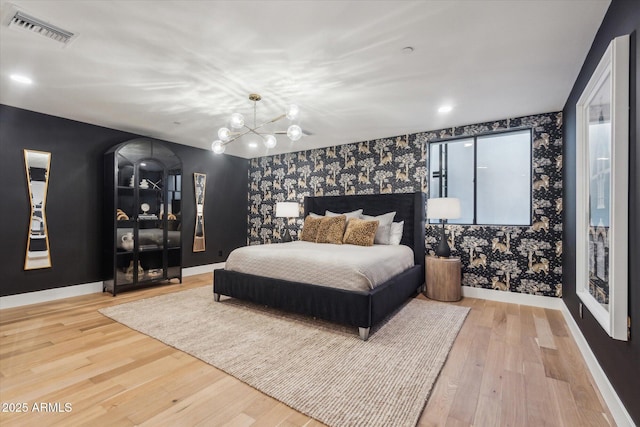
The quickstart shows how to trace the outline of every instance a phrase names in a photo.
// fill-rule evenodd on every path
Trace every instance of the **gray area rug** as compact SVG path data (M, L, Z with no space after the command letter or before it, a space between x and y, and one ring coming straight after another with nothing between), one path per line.
M101 313L119 322L198 358L218 368L295 409L330 426L415 426L457 334L468 312L468 308L423 300L412 299L373 331L368 341L360 341L356 328L348 328L302 316L291 315L229 298L214 303L211 286L136 301L103 309Z

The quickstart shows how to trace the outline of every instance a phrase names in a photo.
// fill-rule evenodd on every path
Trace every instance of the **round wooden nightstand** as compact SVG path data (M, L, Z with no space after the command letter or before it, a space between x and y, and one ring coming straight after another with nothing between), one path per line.
M428 255L426 258L425 268L426 286L426 296L431 299L448 302L457 301L461 299L461 263L460 258L455 257L443 258Z

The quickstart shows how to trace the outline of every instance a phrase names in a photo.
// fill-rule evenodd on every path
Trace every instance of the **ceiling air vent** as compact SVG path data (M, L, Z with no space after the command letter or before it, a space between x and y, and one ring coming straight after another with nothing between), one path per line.
M9 27L20 28L43 36L61 43L66 44L74 38L74 33L60 28L28 15L17 10L11 18L9 23Z

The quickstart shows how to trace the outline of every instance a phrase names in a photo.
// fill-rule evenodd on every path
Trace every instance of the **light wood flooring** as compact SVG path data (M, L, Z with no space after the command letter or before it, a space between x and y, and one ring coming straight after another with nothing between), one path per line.
M107 306L211 284L211 274L187 277L182 285L175 284L119 294L115 299L107 294L95 294L0 311L0 426L63 426L80 425L103 426L318 426L323 425L197 359L102 316L97 310ZM418 426L613 426L612 418L597 389L559 311L465 298L456 304L472 307L420 419ZM6 412L24 403L28 406L26 413ZM50 412L34 412L42 402Z

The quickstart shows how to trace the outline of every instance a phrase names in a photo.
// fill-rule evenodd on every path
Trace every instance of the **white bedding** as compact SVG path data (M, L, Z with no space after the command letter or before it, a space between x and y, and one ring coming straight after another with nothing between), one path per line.
M225 265L225 269L254 275L350 290L367 291L385 282L390 278L406 270L414 265L414 257L412 249L403 245L376 245L368 247L349 245L324 244L300 241L286 243L257 245L238 248L229 255Z

